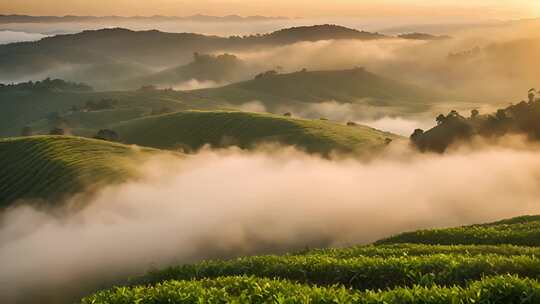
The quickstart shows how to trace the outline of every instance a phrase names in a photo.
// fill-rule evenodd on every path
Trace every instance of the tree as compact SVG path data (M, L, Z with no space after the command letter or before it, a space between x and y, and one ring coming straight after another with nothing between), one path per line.
M451 110L449 114L448 113L448 117L458 117L460 116L458 112L455 110Z
M418 143L421 138L422 138L424 134L424 130L422 129L415 129L412 135L410 136L410 140L414 143Z
M500 121L504 120L507 118L506 111L504 109L500 109L498 110L497 110L496 114L496 118Z
M120 139L118 134L114 131L109 129L100 129L94 138L97 139L116 142Z
M287 113L282 114L287 117L291 117L293 115L289 112L285 112Z
M349 121L348 123L347 121L347 126L357 126L357 123L353 122L354 121Z
M443 124L446 120L446 118L443 114L439 114L436 118L436 121L438 125L439 125Z
M478 117L479 113L480 112L476 109L473 109L471 112L471 118L473 119L477 117Z
M52 135L64 135L65 133L64 129L60 128L52 128L54 129L50 130L49 134Z
M529 103L533 103L535 100L536 95L536 91L535 88L531 88L528 92L528 95Z

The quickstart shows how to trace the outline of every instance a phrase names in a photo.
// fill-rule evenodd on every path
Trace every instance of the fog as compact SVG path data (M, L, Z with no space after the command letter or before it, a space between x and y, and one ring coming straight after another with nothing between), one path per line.
M346 40L307 42L255 51L237 52L237 56L251 64L265 64L266 69L272 69L278 66L283 68L281 72L293 72L306 68L310 70L324 70L347 69L355 67L363 67L376 74L438 92L444 100L476 101L481 103L514 102L519 101L529 88L538 86L540 79L536 63L540 63L540 37L534 34L522 35L527 38L512 39L503 34L499 35L487 32L476 32L477 35L457 36L447 40L425 41L398 39L386 39L371 41ZM463 56L450 57L451 54L463 54ZM466 54L476 48L476 53Z
M219 82L208 80L204 80L190 79L190 80L183 82L177 84L172 86L172 89L177 90L192 90L210 88L218 87L223 86L227 84L226 82Z
M540 151L527 142L512 146L484 146L456 149L445 155L421 155L411 151L404 145L395 143L382 156L364 160L341 156L325 159L288 148L263 147L254 153L232 149L214 151L206 149L187 157L158 156L140 165L141 179L104 189L90 199L74 198L63 208L39 210L24 205L5 211L0 218L0 296L3 302L16 303L40 299L40 303L50 302L61 303L116 282L125 281L127 277L144 273L148 269L218 257L228 257L261 253L277 253L311 247L365 244L402 231L477 223L515 216L540 212L537 199L540 194ZM86 203L85 209L75 211L70 205Z
M36 33L30 33L14 31L6 30L0 30L0 44L4 44L16 42L33 41L39 40L47 36L42 34Z

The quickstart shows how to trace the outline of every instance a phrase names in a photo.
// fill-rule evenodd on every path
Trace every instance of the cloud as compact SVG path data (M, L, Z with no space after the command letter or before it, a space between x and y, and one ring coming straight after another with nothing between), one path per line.
M139 167L145 178L105 189L86 203L87 207L78 211L67 208L40 210L24 205L4 212L0 219L0 297L5 302L22 303L40 298L40 302L66 302L84 294L144 272L150 268L197 261L202 259L272 252L277 253L306 247L333 246L368 243L402 231L476 223L525 214L538 213L540 162L539 152L529 144L519 147L484 147L474 150L460 149L446 155L419 155L397 144L381 157L368 160L345 158L328 160L289 149L249 152L233 149L214 151L208 150L180 159L162 156L150 160ZM83 198L72 198L71 204L79 203Z
M204 80L190 79L190 80L183 82L173 86L172 88L175 90L193 90L200 89L217 87L222 86L227 84L222 82L217 82L209 80Z
M37 33L30 33L14 31L6 30L0 30L0 44L4 44L16 42L33 41L39 40L43 38L47 37L47 35L45 35Z

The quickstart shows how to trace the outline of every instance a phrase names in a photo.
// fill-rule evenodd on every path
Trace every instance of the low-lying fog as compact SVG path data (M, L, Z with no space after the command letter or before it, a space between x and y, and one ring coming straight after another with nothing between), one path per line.
M48 36L39 33L31 33L14 31L6 30L0 30L0 44L5 44L17 42L32 41L36 41L46 37Z
M90 199L75 197L67 205L84 202L88 207L78 211L68 207L40 211L24 205L4 211L0 218L0 297L6 303L21 303L31 298L57 303L142 273L152 268L197 261L208 258L227 257L260 253L277 253L311 247L365 244L396 233L415 229L451 226L484 222L514 216L539 213L538 198L540 194L540 151L536 145L505 137L506 146L480 144L456 149L445 155L417 154L401 143L393 144L384 155L367 160L338 156L333 159L325 159L288 148L263 147L254 153L232 149L213 151L208 149L187 157L157 156L140 165L141 179L103 189Z

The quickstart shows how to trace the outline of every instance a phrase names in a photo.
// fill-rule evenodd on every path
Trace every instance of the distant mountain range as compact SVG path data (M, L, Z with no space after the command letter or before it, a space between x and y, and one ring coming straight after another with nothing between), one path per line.
M144 67L156 70L183 65L189 62L195 52L203 54L243 51L279 46L306 41L337 40L343 39L366 40L380 39L389 37L376 33L366 32L335 25L325 25L295 27L261 35L224 37L212 36L190 33L168 33L155 30L145 31L135 31L119 28L84 31L76 34L60 35L45 38L39 41L15 43L0 46L0 79L17 79L40 73L48 73L44 76L52 76L72 79L70 75L49 75L56 70L63 70L84 69L91 65L97 65L105 68L109 65L122 66L124 70L135 70ZM75 79L79 81L89 81L86 79ZM125 75L129 78L136 75Z
M131 16L127 17L123 16L75 16L71 15L63 16L41 16L19 15L0 15L0 24L13 23L49 23L72 22L93 22L116 21L185 21L208 22L254 22L276 20L285 20L289 18L283 17L249 16L230 15L224 16L215 16L196 14L198 15L186 16L163 16L159 15L151 16Z

